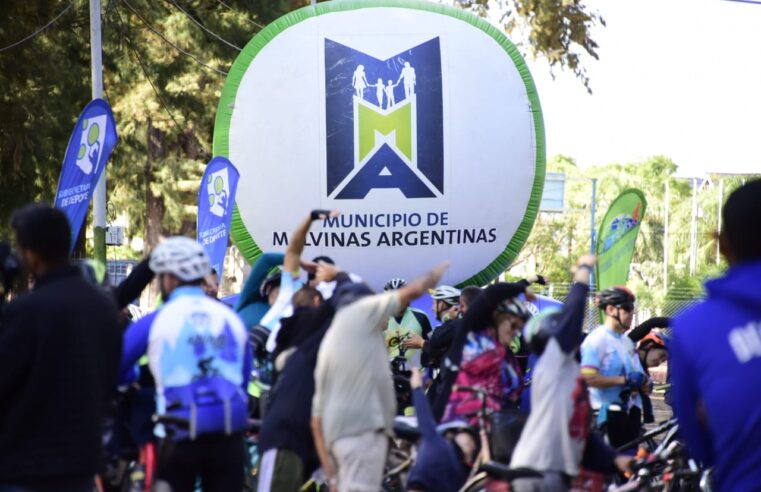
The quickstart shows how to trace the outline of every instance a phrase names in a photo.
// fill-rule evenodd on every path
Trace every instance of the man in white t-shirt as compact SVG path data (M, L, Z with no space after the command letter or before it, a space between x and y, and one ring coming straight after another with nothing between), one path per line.
M364 284L351 284L340 287L341 305L336 307L336 314L320 346L315 373L315 392L312 405L312 429L318 454L332 491L375 492L380 490L389 437L393 437L393 421L396 410L396 401L383 333L387 326L389 317L399 312L413 300L435 286L448 266L444 262L425 276L397 290L376 295Z
M543 478L514 479L512 490L519 492L533 492L564 491L570 488L571 480L579 474L580 466L587 445L604 446L601 440L588 441L592 425L592 413L585 383L575 356L581 337L590 274L593 269L594 259L593 255L584 255L578 261L574 274L574 284L562 310L552 309L544 311L530 320L524 332L524 337L530 347L540 357L533 369L531 400L531 412L516 447L510 464L511 468L526 468L542 472ZM612 450L608 449L596 454L609 463L602 464L601 468L611 467L614 461L619 468L625 468L630 457L616 458Z

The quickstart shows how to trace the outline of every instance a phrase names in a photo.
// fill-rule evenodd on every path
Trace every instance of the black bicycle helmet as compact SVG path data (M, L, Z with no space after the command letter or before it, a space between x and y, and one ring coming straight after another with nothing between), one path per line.
M393 291L405 286L407 283L405 279L401 278L393 278L386 283L384 287L384 291Z
M607 306L622 307L629 306L633 306L636 300L635 295L626 286L615 286L606 289L598 293L596 297L597 306L601 309L603 309Z
M532 316L532 314L523 301L516 299L512 299L500 303L496 308L496 312L501 313L509 313L519 318L525 322L529 320Z
M278 271L277 272L270 274L262 283L260 287L260 295L263 297L267 297L269 294L272 288L280 286L282 277L282 272Z

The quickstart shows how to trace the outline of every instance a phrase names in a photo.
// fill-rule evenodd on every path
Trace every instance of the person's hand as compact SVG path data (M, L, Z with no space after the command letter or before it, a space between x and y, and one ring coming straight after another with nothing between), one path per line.
M300 267L305 271L311 273L315 273L318 267L317 263L307 260L301 259L300 262Z
M626 386L633 389L638 389L642 387L645 383L646 379L645 375L641 372L635 371L630 373L626 375Z
M316 209L311 211L310 216L311 221L320 220L324 220L328 218L332 218L336 217L341 214L339 210L332 210Z
M525 292L524 293L525 299L532 302L537 300L536 294L529 288L526 288Z
M575 274L579 269L579 267L584 266L594 268L596 261L596 256L590 253L586 253L581 256L577 261L575 266L571 268L571 272Z
M315 279L319 282L332 282L341 270L337 265L331 264L326 262L320 261L317 265L315 273Z
M596 256L590 253L585 253L587 254L584 254L578 259L576 264L579 266L583 265L594 266L596 262Z
M436 287L438 284L444 273L448 268L451 262L447 261L444 261L438 265L425 276L424 279L423 292L425 292Z
M454 305L447 310L445 312L442 316L442 321L445 322L451 320L457 319L459 317L460 313L460 306L458 305Z
M587 253L581 256L578 260L575 266L571 268L571 271L574 276L573 280L580 283L589 284L596 260L595 256Z
M422 383L423 383L421 370L418 368L412 368L410 372L411 372L410 377L410 385L413 390L422 387Z
M422 349L424 344L424 339L418 335L414 333L408 333L407 338L402 341L402 347L409 349Z
M614 460L615 465L618 470L623 474L631 472L631 465L634 459L630 456L624 455L618 455Z

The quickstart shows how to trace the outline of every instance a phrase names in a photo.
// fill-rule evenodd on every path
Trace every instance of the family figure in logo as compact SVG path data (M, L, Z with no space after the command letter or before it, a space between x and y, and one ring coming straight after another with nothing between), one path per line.
M409 62L404 62L404 66L396 83L388 79L386 86L380 77L375 84L368 83L363 65L358 65L352 77L352 85L355 91L355 96L364 100L364 92L366 88L371 87L376 88L377 107L388 109L396 105L394 90L402 81L405 92L405 99L414 94L414 89L416 82L416 77L415 70Z

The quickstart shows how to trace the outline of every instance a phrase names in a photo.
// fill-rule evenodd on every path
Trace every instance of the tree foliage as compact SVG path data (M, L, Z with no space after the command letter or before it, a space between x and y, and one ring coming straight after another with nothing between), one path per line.
M142 236L150 248L163 233L190 232L194 227L195 186L211 153L214 118L225 75L241 48L268 22L310 2L301 0L104 0L102 15L103 63L105 97L113 107L120 137L108 167L109 206L120 216L128 217L128 236ZM0 101L0 196L0 233L7 232L7 218L13 209L30 200L52 201L63 156L73 124L91 95L88 1L74 0L73 7L45 32L11 50L0 53L0 86L4 88ZM595 56L596 45L589 37L589 27L602 20L577 2L532 0L459 2L464 7L485 15L488 9L499 9L508 32L524 23L530 33L531 52L546 54L553 65L558 64L579 74L578 47ZM0 47L31 33L45 20L55 17L67 4L31 0L6 6L0 29Z
M590 250L592 189L591 179L597 179L596 216L594 226L596 232L610 204L624 189L637 188L644 192L648 205L638 238L629 276L629 283L643 304L656 309L666 300L681 300L692 299L701 295L703 281L718 274L727 265L721 260L717 263L717 238L721 182L725 182L723 200L743 182L744 177L730 177L715 175L704 181L676 177L677 165L667 157L655 156L640 162L622 164L614 163L581 170L570 156L556 156L548 161L548 171L564 173L566 177L564 212L560 213L540 213L527 243L512 267L514 277L535 271L556 282L570 282L568 266L573 259ZM694 276L690 271L693 184L697 199L695 255L696 270ZM666 186L669 182L668 219L668 244L665 236L666 216ZM667 284L663 284L664 244L667 244Z
M533 57L542 56L547 60L551 68L567 69L573 72L591 94L590 80L583 63L583 58L585 54L595 59L599 58L597 51L598 45L592 37L592 29L597 25L605 26L605 21L599 13L591 10L580 0L455 0L458 5L476 12L480 15L498 19L504 29L523 52Z

